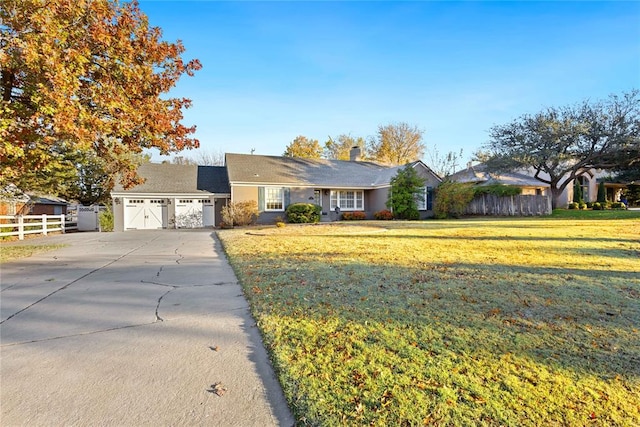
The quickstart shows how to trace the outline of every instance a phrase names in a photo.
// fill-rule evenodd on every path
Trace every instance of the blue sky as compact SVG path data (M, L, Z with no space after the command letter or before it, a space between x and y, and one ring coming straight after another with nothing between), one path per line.
M435 147L442 153L463 150L463 163L488 140L488 130L494 125L506 123L525 113L534 113L548 106L560 106L640 88L640 2L517 2L513 1L365 2L289 2L141 1L140 6L152 25L162 27L165 41L181 40L186 48L184 59L198 58L204 67L193 77L184 77L169 95L193 99L193 107L185 112L184 125L197 125L197 135L203 151L215 151L280 155L298 134L323 142L342 133L365 137L375 136L378 126L404 121L423 130L427 151ZM188 150L182 155L193 156Z

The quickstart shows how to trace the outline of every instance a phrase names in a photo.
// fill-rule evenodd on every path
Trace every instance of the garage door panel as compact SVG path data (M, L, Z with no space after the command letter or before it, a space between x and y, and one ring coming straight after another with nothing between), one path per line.
M145 222L144 220L145 214L144 200L136 199L126 201L125 206L125 229L139 229L144 228Z
M141 199L131 199L126 202L125 207L125 229L157 229L166 227L167 208L162 199Z
M146 227L152 229L156 229L163 228L163 210L165 210L163 200L151 199L147 207Z
M175 209L175 220L177 228L198 228L203 226L203 199L179 199Z

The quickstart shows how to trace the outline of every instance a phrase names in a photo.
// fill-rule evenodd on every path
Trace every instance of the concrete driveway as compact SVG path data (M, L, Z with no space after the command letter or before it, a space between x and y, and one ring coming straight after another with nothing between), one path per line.
M2 264L0 303L0 389L1 425L84 425L153 426L184 425L258 426L294 424L235 276L211 230L161 230L118 233L79 233L43 238L28 243L67 243L68 247Z

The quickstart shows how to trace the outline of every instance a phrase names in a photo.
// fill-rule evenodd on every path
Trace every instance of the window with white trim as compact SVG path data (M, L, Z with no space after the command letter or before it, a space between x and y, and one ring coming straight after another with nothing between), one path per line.
M426 186L420 188L418 194L416 195L416 199L417 209L420 210L427 210L427 187Z
M360 190L345 190L333 191L332 189L330 196L330 209L333 210L339 205L341 211L360 211L364 210L364 192Z
M265 187L265 211L284 211L284 193L283 188L269 187Z

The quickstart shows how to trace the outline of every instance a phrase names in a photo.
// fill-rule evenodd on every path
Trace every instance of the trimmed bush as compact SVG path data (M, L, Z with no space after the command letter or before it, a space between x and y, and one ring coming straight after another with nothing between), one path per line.
M592 204L592 209L595 210L603 210L603 207L601 203L600 202L596 202Z
M578 209L579 207L579 203L577 202L573 202L568 204L568 209Z
M611 209L619 209L623 210L627 208L627 206L622 202L615 202L611 203Z
M393 214L391 211L387 210L382 210L374 213L374 218L377 220L392 220L393 218Z
M583 210L587 208L586 202L585 204L582 200L580 203L579 201L578 208L581 210Z
M348 221L353 220L365 220L366 218L366 213L361 211L356 211L352 212L346 212L342 214L342 220Z
M286 210L287 221L291 223L318 223L320 220L322 207L318 205L307 203L295 203L288 206Z

